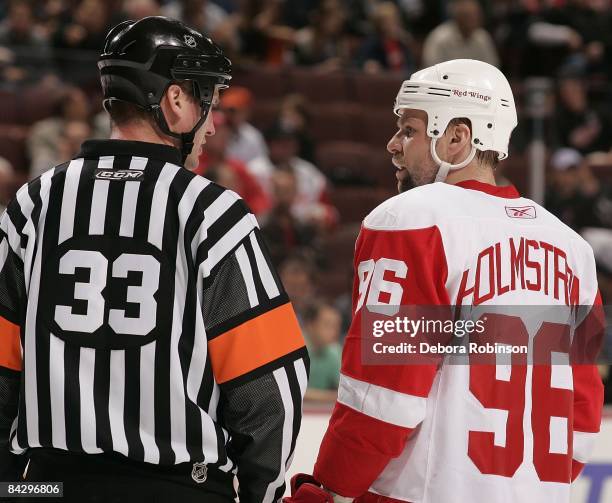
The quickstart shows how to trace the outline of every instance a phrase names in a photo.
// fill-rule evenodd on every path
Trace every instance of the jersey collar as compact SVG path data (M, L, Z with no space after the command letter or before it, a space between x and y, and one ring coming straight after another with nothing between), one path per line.
M474 180L466 180L457 183L454 185L467 189L480 191L497 197L512 199L521 197L517 190L513 185L505 186L497 186Z
M121 140L111 139L113 140L88 140L83 143L77 158L96 158L104 156L132 156L157 159L177 165L182 166L182 157L180 152L177 148L167 145L145 142Z

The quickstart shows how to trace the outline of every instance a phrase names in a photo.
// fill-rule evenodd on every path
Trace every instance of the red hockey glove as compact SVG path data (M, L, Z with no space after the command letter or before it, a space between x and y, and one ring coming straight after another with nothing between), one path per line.
M293 476L291 480L291 496L283 498L283 503L334 503L332 495L325 490L315 478L311 475L301 473Z

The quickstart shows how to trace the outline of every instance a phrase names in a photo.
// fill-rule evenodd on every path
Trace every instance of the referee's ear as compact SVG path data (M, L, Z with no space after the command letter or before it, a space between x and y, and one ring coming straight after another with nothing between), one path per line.
M160 104L169 127L171 131L181 133L190 131L193 126L194 121L193 112L194 107L193 98L186 93L178 84L171 84L166 91L162 99Z

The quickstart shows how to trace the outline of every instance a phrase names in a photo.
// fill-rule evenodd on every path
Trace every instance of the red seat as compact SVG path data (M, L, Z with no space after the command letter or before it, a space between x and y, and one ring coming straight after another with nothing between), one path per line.
M357 142L345 141L331 141L321 142L317 147L316 153L317 165L331 180L338 184L356 184L368 182L366 174L369 170L370 157L370 147Z
M396 182L394 176L395 170L391 163L391 156L382 145L376 147L359 142L339 141L326 141L317 146L317 164L324 173L337 184L350 185L359 185L366 184L388 189L393 188Z
M334 298L351 290L353 278L353 256L356 242L360 228L360 224L356 222L340 225L336 230L325 237L322 246L326 260L324 267L325 271L323 276L324 278L320 285L321 293L331 298Z
M395 194L390 190L367 187L346 187L344 188L337 188L332 195L332 202L337 208L340 215L341 221L346 223L353 222L353 223L362 221L365 216L378 205L382 202Z
M286 71L281 68L267 68L263 67L245 68L243 67L235 72L232 79L232 86L243 86L249 89L253 94L255 102L262 100L281 100L283 96L289 92L287 84L288 80Z
M14 92L0 89L0 123L5 124L10 124L19 122L20 111L19 110L19 106L22 102Z
M353 87L356 101L363 105L375 105L385 107L390 110L392 107L403 80L403 76L392 73L371 74L361 73L355 73L353 77Z
M61 98L61 89L52 90L39 86L37 87L32 87L23 91L22 98L23 107L19 122L26 125L30 125L42 119L49 117L54 114Z
M289 87L292 92L296 92L304 96L312 103L331 103L335 104L352 101L353 97L349 85L349 79L346 72L339 71L333 72L324 72L302 67L295 67L290 69L289 74Z
M259 129L264 132L274 125L278 117L280 106L280 102L276 100L255 100L252 107L251 113L250 122Z
M377 147L373 146L369 147L370 162L366 164L367 168L366 177L378 187L388 190L395 190L397 184L397 180L395 176L396 169L391 162L391 156L387 150L385 145L381 145Z
M356 140L378 148L384 149L390 139L397 131L397 117L392 113L392 101L387 108L368 106L370 107L360 107L357 134Z
M16 171L25 172L29 171L29 163L27 162L26 143L26 135L20 133L20 128L16 127L5 131L0 132L0 157L6 158L12 165Z
M319 105L311 107L311 130L314 141L328 141L335 140L350 141L354 140L357 135L357 129L361 126L358 122L360 115L360 107L350 104L331 105Z

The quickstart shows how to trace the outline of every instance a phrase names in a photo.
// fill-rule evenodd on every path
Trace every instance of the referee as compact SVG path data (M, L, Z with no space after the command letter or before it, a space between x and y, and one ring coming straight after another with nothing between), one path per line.
M112 122L111 140L85 142L76 158L52 169L20 189L0 220L0 474L4 480L63 482L64 502L233 502L235 475L241 503L279 501L285 489L285 471L290 462L301 421L301 407L308 374L307 354L294 312L270 260L255 218L237 195L191 172L207 136L215 133L210 111L230 79L231 65L217 44L179 22L159 16L120 23L109 32L99 63L105 105ZM28 467L19 468L24 454Z

